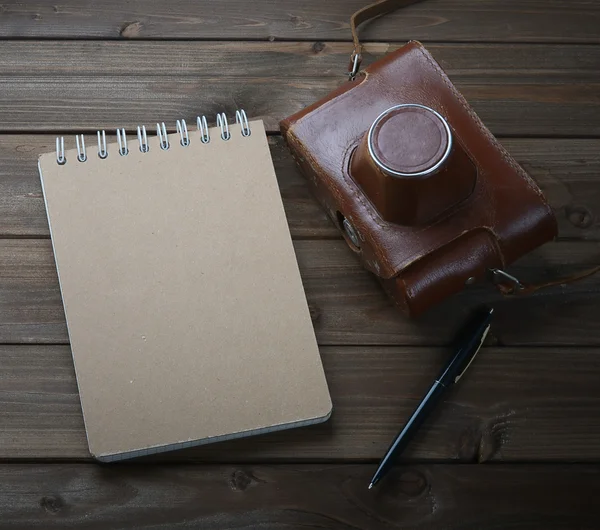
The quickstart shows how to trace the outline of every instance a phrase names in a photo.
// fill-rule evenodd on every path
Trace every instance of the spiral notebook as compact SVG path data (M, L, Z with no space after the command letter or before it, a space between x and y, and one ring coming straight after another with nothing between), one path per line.
M119 129L115 142L107 143L105 131L93 137L77 136L74 149L65 150L65 138L57 139L57 151L40 156L39 167L90 451L100 461L111 461L326 421L331 411L331 402L262 122L248 120L238 111L236 123L229 125L225 116L219 114L216 127L208 128L205 118L199 118L193 131L182 121L177 122L177 133L168 134L163 123L155 137L139 127L137 137Z

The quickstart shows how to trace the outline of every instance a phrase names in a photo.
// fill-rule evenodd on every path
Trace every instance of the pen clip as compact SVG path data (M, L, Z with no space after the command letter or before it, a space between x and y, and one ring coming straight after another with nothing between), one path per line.
M488 324L485 330L482 335L480 342L475 352L466 366L462 371L462 372L455 377L454 383L457 383L462 377L468 369L482 347L484 342L491 327L491 324Z

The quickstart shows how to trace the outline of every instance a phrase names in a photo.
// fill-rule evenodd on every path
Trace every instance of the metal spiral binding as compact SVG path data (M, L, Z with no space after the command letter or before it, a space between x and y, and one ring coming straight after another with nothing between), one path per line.
M241 132L242 136L246 137L250 136L251 132L248 122L247 116L245 110L236 110L236 123L241 124Z
M221 137L224 141L228 141L231 137L229 130L228 122L225 113L219 113L217 116L217 125L221 130Z
M185 119L180 119L182 120L177 120L176 125L177 131L180 135L180 144L184 147L189 146L190 142L187 126Z
M201 137L201 142L206 144L210 142L210 136L206 118L205 115L201 117L197 117L197 128L200 133Z
M103 159L107 158L108 154L106 144L106 138L105 131L103 130L101 131L97 131L98 147L98 154L99 158Z
M126 135L125 130L124 128L120 129L117 129L117 139L119 147L119 155L124 156L128 155L129 151L127 145Z
M162 123L162 129L160 123L157 123L157 135L159 139L160 144L160 148L163 150L168 150L170 146L166 129L165 123L163 121Z
M66 162L64 143L64 137L57 137L56 139L56 143L57 163L60 165L64 165Z
M148 144L146 128L145 126L137 126L137 133L139 144L139 148L141 153L147 153L149 150L149 144Z
M187 148L192 142L185 119L176 120L176 130L180 137L180 145ZM196 120L197 128L200 134L200 142L207 145L211 140L208 124L205 116L198 116ZM246 137L252 135L246 112L242 109L236 111L236 124L240 125L241 136ZM216 121L217 125L220 129L220 136L222 140L227 141L231 139L231 134L227 118L225 113L218 113ZM119 155L126 157L129 153L125 128L118 128L116 132ZM168 150L170 146L166 125L161 121L157 126L157 136L161 150ZM105 131L100 129L97 133L98 155L99 159L107 159L108 153ZM140 152L147 153L150 149L147 133L145 126L137 126L137 134ZM82 162L87 162L87 156L84 135L76 135L77 161ZM64 165L66 161L64 137L56 137L56 160L58 165Z
M86 156L85 145L84 136L83 134L81 135L76 135L76 139L77 153L78 151L77 157L78 161L83 162L87 161L87 154ZM81 146L80 143L80 137L81 139Z

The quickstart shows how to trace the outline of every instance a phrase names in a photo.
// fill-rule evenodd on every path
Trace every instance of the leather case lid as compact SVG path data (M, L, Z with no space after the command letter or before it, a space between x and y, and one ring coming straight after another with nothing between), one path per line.
M282 122L283 132L296 156L306 159L330 194L338 200L343 215L351 220L365 242L362 259L367 268L385 280L394 277L416 261L445 246L475 228L487 230L497 242L503 265L507 264L556 236L556 221L550 208L537 185L503 148L484 125L431 56L420 43L414 41L366 68L365 75L343 85L327 97ZM427 225L407 226L385 222L348 173L349 158L372 123L386 109L402 103L415 103L429 106L446 118L454 136L477 167L478 177L473 193L448 214Z

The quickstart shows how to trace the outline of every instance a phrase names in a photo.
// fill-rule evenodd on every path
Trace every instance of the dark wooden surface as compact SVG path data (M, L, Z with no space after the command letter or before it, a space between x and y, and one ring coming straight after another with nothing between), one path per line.
M280 39L333 40L348 40L349 15L369 3L362 0L303 0L264 0L256 3L243 0L199 0L195 2L188 0L128 0L105 0L100 3L89 0L63 0L59 2L33 1L25 2L4 1L1 13L3 20L0 35L10 38L151 39L163 40L180 39L205 40L209 39L256 40ZM598 10L595 0L428 0L428 4L412 6L409 10L392 14L362 31L365 39L405 41L409 39L481 42L523 42L600 43Z
M392 307L374 279L361 269L307 190L278 133L278 121L341 84L350 49L348 18L364 1L129 0L2 2L0 13L0 528L343 528L597 528L600 517L600 276L521 300L505 301L486 288L471 288L415 322L407 320ZM264 120L335 408L332 420L322 425L163 455L131 465L99 466L89 457L36 164L37 154L53 149L54 136L151 123L232 111L238 107ZM412 38L422 39L500 140L540 184L557 214L560 238L519 261L511 270L526 279L573 273L600 261L600 0L429 0L369 24L364 30L367 64ZM448 343L471 308L484 300L496 305L497 316L492 334L470 373L429 420L387 482L374 493L365 489L375 464L448 355Z
M212 116L219 111L233 112L242 105L252 117L262 118L271 132L277 132L279 120L324 96L342 82L352 44L326 41L308 42L91 42L73 41L45 42L42 49L37 42L8 41L4 45L0 60L0 131L68 131L74 128L94 132L99 128L114 129L121 126L133 130L137 124L167 120L172 128L175 118L194 119L199 112ZM600 47L585 45L466 44L434 43L428 47L493 132L502 136L584 137L600 135ZM400 45L385 42L366 45L365 62L372 62Z
M112 528L226 529L249 528L379 529L384 528L492 528L597 529L598 510L589 510L590 501L600 493L600 467L519 465L490 466L466 465L458 467L449 465L407 466L391 473L388 487L370 493L364 486L373 468L368 465L197 466L105 466L85 465L17 465L0 467L0 495L3 500L3 526L17 529ZM543 480L552 486L546 489L538 488Z

